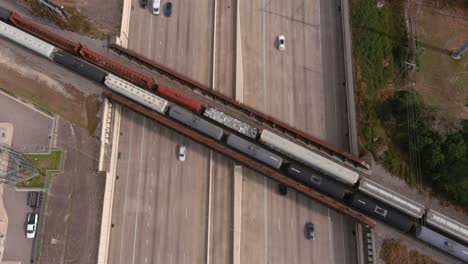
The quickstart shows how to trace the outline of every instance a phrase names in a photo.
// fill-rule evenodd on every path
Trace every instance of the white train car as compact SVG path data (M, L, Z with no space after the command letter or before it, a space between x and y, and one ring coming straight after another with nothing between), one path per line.
M293 158L306 164L319 171L349 185L353 185L359 180L359 174L324 157L291 141L273 133L267 130L263 130L260 137L260 141L269 146Z
M167 109L168 104L167 100L165 100L153 94L118 77L109 73L105 78L105 85L112 90L129 98L143 105L160 113L165 113Z
M372 197L377 199L407 214L416 218L422 218L425 212L425 206L414 201L391 190L368 179L361 177L358 189Z
M460 239L468 244L468 227L458 222L431 209L427 212L425 220L428 224L441 230L455 237Z
M5 23L0 21L0 36L4 37L29 49L51 60L53 59L54 54L57 49L56 47L27 33Z

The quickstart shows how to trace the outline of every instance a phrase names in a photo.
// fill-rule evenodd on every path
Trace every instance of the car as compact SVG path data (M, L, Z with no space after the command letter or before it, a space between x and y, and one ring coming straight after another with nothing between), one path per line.
M38 214L34 213L28 213L27 217L26 236L26 237L31 239L35 238L36 234L38 219Z
M284 195L283 196L287 195L287 186L285 184L281 184L281 182L278 186L280 195Z
M185 161L186 157L186 147L185 145L181 145L179 148L178 159L181 161Z
M39 192L28 192L28 197L27 204L33 209L38 207L39 199Z
M286 50L285 49L285 36L283 35L279 35L278 38L278 49L282 51Z
M154 15L159 15L160 13L160 0L153 0L153 2L152 11Z
M147 5L147 0L141 0L141 8L146 9Z
M166 16L169 17L171 16L172 12L172 4L171 2L167 2L165 5L165 7L164 11Z
M310 222L307 222L305 226L306 232L306 236L308 240L315 240L315 231L314 224Z

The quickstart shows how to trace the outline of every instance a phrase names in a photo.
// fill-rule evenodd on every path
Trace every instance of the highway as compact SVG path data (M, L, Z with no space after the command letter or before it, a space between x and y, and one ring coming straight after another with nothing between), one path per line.
M233 263L233 236L240 236L240 263L355 263L357 259L352 220L292 190L284 197L279 195L275 182L247 168L242 168L241 217L241 229L238 235L233 227L234 213L233 161L128 110L123 110L116 183L109 254L109 263ZM337 82L340 76L322 65L323 57L338 54L334 49L341 49L340 45L327 43L337 41L336 15L329 1L308 0L280 1L240 1L240 22L243 66L244 102L342 148L348 140L340 137L345 133L334 133L335 126L346 124L345 106L337 99L337 90L324 86L329 82ZM173 15L169 18L162 15L153 16L150 11L141 9L137 1L133 0L129 33L129 48L219 91L229 96L235 96L235 20L236 14L235 1L202 0L196 3L173 1ZM306 241L303 226L308 221L314 222L316 230L316 241ZM177 160L177 146L182 143L187 145L187 160L183 163ZM286 50L282 52L276 48L275 41L278 34L286 35ZM334 116L331 122L325 122L326 114ZM328 45L324 51L322 45Z
M205 259L207 205L208 161L209 149L185 138L125 108L122 116L120 144L120 159L117 166L114 204L112 222L111 238L109 263L202 263ZM187 144L187 160L183 163L177 160L177 148L179 144Z

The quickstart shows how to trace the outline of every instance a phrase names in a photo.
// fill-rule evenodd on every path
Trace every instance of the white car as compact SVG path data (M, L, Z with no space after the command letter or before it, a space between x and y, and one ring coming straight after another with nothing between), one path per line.
M160 0L153 0L153 2L152 11L154 15L159 15L160 13Z
M283 35L279 35L278 38L278 49L282 51L286 50L285 49L285 36Z
M37 228L38 218L38 214L34 213L28 213L27 219L26 236L31 239L35 238Z
M186 147L185 145L181 145L179 148L178 159L181 161L185 161L186 157Z

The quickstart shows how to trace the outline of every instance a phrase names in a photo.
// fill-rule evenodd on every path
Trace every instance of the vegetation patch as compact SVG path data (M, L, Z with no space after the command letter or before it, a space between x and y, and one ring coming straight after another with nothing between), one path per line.
M423 255L418 252L414 250L408 250L408 248L399 241L394 239L387 239L383 241L382 247L380 253L380 258L387 264L411 264L415 263L422 264L437 264L439 263L433 260L428 256Z
M415 93L410 88L411 84L404 82L409 65L405 62L408 56L407 39L403 16L402 1L385 1L384 7L378 8L374 0L353 0L352 4L353 48L359 125L360 129L361 150L368 150L394 174L401 176L411 185L424 184L451 201L468 206L468 129L468 121L447 113L462 112L463 106L467 101L468 85L466 71L466 62L455 61L451 59L449 50L437 42L429 42L426 38L435 32L426 29L426 34L418 44L418 68Z
M378 9L374 0L360 0L352 2L353 51L356 73L355 79L357 84L357 100L359 121L359 125L362 129L360 134L364 141L365 148L377 153L377 149L373 147L375 142L383 138L384 134L377 115L374 109L379 102L381 96L380 92L382 88L388 87L391 93L393 87L398 85L400 80L399 76L404 67L403 61L407 58L406 35L402 17L398 13L401 9L401 5L400 1L392 1L392 5L387 5L380 9Z
M60 163L64 152L58 150L54 150L49 154L32 154L26 155L31 161L39 170L39 176L30 179L24 182L19 183L15 186L20 187L32 187L41 188L45 186L45 182L47 177L60 172Z
M60 28L72 31L84 35L99 39L104 39L108 37L107 33L101 31L95 23L84 16L74 7L66 6L63 9L66 15L66 19L62 18L61 16L56 14L40 4L35 0L21 0L31 6L34 11L44 17L47 17L54 21Z

